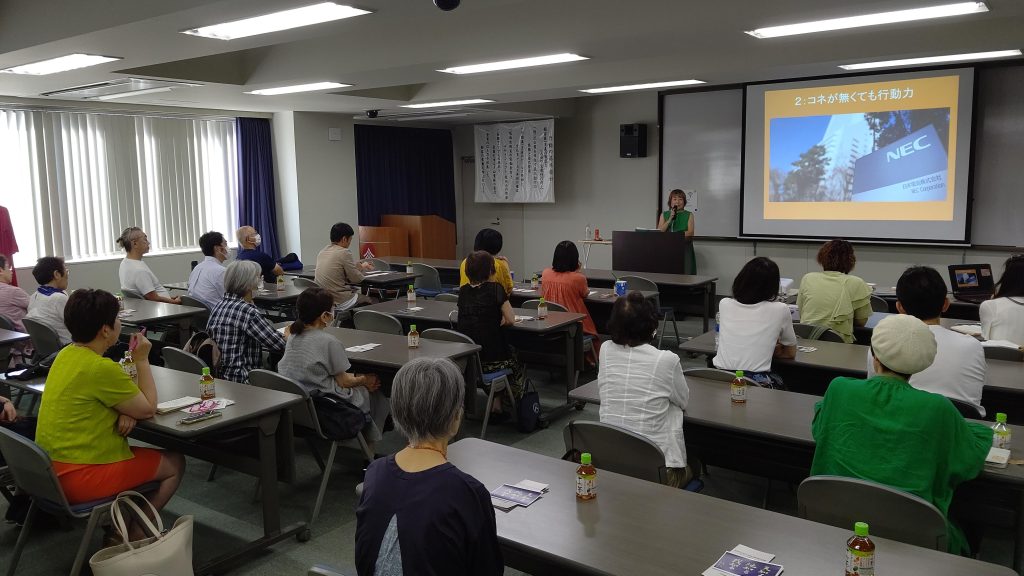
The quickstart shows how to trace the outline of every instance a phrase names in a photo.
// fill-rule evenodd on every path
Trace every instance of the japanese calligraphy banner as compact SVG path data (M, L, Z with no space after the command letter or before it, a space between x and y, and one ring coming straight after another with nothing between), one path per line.
M748 89L745 159L743 222L752 224L751 229L787 230L785 222L816 223L806 228L824 236L925 239L966 240L967 175L969 160L973 71L943 71L789 83ZM889 223L872 228L858 223Z
M475 125L476 202L487 203L554 203L553 179L554 169L553 148L554 120L542 120L503 124Z

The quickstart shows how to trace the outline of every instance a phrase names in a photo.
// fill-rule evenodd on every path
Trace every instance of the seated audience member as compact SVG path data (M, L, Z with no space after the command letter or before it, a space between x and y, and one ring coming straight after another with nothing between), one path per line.
M479 231L474 241L473 251L487 251L494 259L494 272L488 280L499 283L508 295L512 293L514 283L511 274L509 261L506 257L498 255L503 246L503 239L501 233L491 228L484 228ZM470 283L466 268L465 258L460 265L460 286L464 286Z
M856 258L852 244L844 240L836 239L823 244L817 255L817 260L824 271L808 273L801 279L797 303L802 323L826 326L840 334L846 343L854 343L853 327L865 325L872 312L870 303L871 289L861 278L849 274L855 266Z
M270 323L252 302L253 293L256 289L260 275L259 265L254 262L236 260L228 266L224 276L225 292L223 300L211 311L207 326L207 330L221 352L218 374L220 378L247 384L249 371L262 367L262 352L264 348L269 352L283 352L286 340Z
M873 331L871 343L875 376L865 380L838 376L831 382L822 400L816 404L812 430L817 445L810 474L844 476L874 481L914 494L934 504L947 518L949 552L964 554L969 548L963 534L948 518L949 506L956 486L975 477L981 472L992 441L993 431L985 425L967 422L948 399L936 394L916 389L906 380L933 364L937 348L935 336L922 321L910 315L892 315L881 320Z
M171 297L167 289L163 287L156 276L142 259L145 254L149 252L151 245L147 234L137 227L131 227L124 230L117 242L126 250L126 257L120 262L119 275L121 289L134 291L147 300L176 304L180 304L180 297Z
M228 257L228 244L222 233L210 231L202 235L198 241L205 258L193 269L188 279L188 294L206 305L210 309L214 308L224 297L224 280L225 268L223 263Z
M330 293L322 288L315 287L304 290L296 299L296 311L298 319L289 326L290 335L278 367L280 373L299 382L308 392L318 391L336 395L348 401L370 415L376 427L365 438L372 442L380 439L390 408L388 399L382 393L378 393L381 382L376 374L355 374L346 371L352 366L345 353L345 347L339 339L323 329L333 322L334 301Z
M1024 347L1024 254L1018 254L1007 259L1004 266L1004 271L996 286L994 298L979 305L979 315L982 327L982 336L988 340L1006 340Z
M615 301L608 326L612 341L604 344L599 359L598 381L600 398L600 422L623 428L648 438L664 451L667 471L667 484L677 488L685 487L695 475L687 466L687 456L683 430L684 412L688 402L689 390L677 355L671 351L661 350L652 345L658 322L655 306L639 292L634 291Z
M372 264L368 262L356 262L349 248L354 236L354 229L347 223L336 223L330 229L330 243L317 254L314 279L316 283L330 292L336 305L341 309L370 304L372 301L368 296L360 294L356 286L364 280L364 272L372 269Z
M24 327L21 321L27 314L29 303L29 296L24 290L11 284L13 276L13 269L6 255L0 254L0 315L11 321L16 331L25 332Z
M31 272L39 287L30 297L28 312L25 317L39 322L49 327L57 333L62 344L71 343L71 335L64 323L65 306L69 298L65 292L68 286L68 279L69 271L66 267L63 259L56 257L44 257L39 259Z
M778 265L766 257L757 257L747 262L736 277L732 287L733 298L723 298L719 303L720 329L717 353L713 360L714 367L730 371L743 370L745 375L764 388L785 389L782 378L770 370L773 358L795 358L797 350L797 341L789 308L786 304L774 300L778 293L780 274Z
M923 321L931 331L936 341L937 351L934 362L927 368L911 376L909 382L915 388L938 394L974 405L984 418L985 410L981 405L982 394L986 379L987 364L982 344L973 337L950 330L940 325L940 317L949 307L946 284L939 273L931 267L917 266L908 269L901 275L896 287L897 301L896 308L902 314L909 314Z
M246 260L255 262L260 266L263 279L268 283L276 283L277 277L284 274L282 267L267 253L258 249L261 245L263 239L253 226L243 226L236 231L236 236L239 246L236 255L236 260Z
M355 562L359 575L408 574L433 574L451 576L489 576L503 574L503 559L496 532L496 522L488 488L447 461L448 442L458 431L462 419L465 385L459 369L448 359L420 357L405 364L395 376L391 394L392 414L397 427L409 440L408 446L395 454L373 461L366 471L362 495L356 511Z
M499 328L515 324L515 316L503 287L488 279L493 277L495 260L488 251L481 250L471 253L464 261L464 269L471 283L461 287L458 296L458 313L457 330L473 339L482 348L480 356L485 374L506 369L513 371L510 387L517 401L522 395L525 381L525 372L514 349L506 342L505 332ZM507 418L507 413L502 410L502 395L496 395L490 411L500 414L499 421Z
M18 415L15 405L7 398L0 396L0 426L13 431L31 440L35 438L36 418L28 417L22 417ZM0 455L0 467L5 466L6 462L1 452Z
M543 271L541 288L544 298L549 302L553 302L561 305L572 312L584 314L583 325L584 333L593 337L594 349L596 354L600 345L595 324L584 302L589 293L586 277L579 272L580 266L578 249L572 241L562 241L556 247L553 255L552 266Z
M118 341L121 330L118 300L103 290L78 289L69 297L65 310L65 322L72 335L73 345L65 347L57 356L48 374L39 410L36 441L49 455L68 502L73 504L102 499L151 481L160 482L157 491L148 495L150 501L158 510L163 508L177 489L184 470L184 458L179 454L150 448L130 446L127 437L138 421L153 417L158 403L157 391L148 359L151 343L139 333L131 335L138 372L138 385L115 362L103 356L107 349ZM141 529L133 526L131 538L142 538Z

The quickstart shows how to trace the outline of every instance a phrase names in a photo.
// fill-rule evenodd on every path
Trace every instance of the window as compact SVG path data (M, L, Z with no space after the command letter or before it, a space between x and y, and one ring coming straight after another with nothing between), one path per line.
M238 191L235 123L234 119L206 119L53 111L0 109L0 158L4 159L4 183L0 203L9 209L20 250L16 258L19 266L30 265L40 255L57 255L71 261L120 256L124 252L114 243L125 227L139 226L149 234L153 252L195 248L201 233L215 229L230 237L237 226Z

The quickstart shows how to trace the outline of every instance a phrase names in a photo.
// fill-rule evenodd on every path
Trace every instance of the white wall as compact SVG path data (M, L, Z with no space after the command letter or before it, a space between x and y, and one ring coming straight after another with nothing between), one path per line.
M515 205L478 204L473 201L472 182L464 183L456 200L461 209L459 221L465 246L459 246L462 252L468 251L480 224L487 224L500 214L505 247L503 251L512 260L515 271L530 272L549 266L554 246L562 240L580 241L588 224L601 229L603 236L608 237L613 229L631 230L636 227L651 227L656 224L658 156L657 135L657 95L654 91L633 94L576 99L573 115L555 118L555 203ZM619 158L619 125L626 123L648 123L648 156L644 158ZM455 130L456 157L473 155L473 130L470 125ZM611 268L611 247L597 246L591 254L590 267Z
M274 113L272 121L272 136L274 151L276 187L275 204L277 208L276 217L279 247L282 254L301 251L301 240L299 222L299 206L295 148L294 112L290 112Z
M68 264L69 274L69 288L96 288L115 293L120 290L118 271L121 259L109 259L98 261L72 263ZM201 261L204 257L198 249L193 252L161 255L146 256L144 260L162 282L170 282L187 281L191 268L191 261ZM31 294L38 286L31 274L33 262L23 267L15 255L19 286Z
M472 182L460 183L459 170L456 175L459 222L465 246L460 246L460 254L469 250L478 227L501 215L507 255L520 254L524 265L513 259L514 270L533 271L549 265L554 245L562 239L580 240L588 223L601 229L605 238L612 231L654 226L658 211L658 164L657 93L653 92L577 98L573 116L555 119L555 204L502 205L476 204L472 196ZM695 247L699 274L718 276L718 294L731 294L732 279L746 261L755 256L767 256L778 262L783 276L797 281L806 273L820 269L815 258L820 245L803 243L700 240L702 232L711 235L714 231L702 229L698 217ZM885 289L894 285L905 267L916 264L934 266L945 277L947 264L967 262L990 262L998 276L1008 252L971 249L875 245L858 245L855 273ZM648 158L619 159L618 129L621 123L648 123ZM473 155L473 134L471 125L455 129L456 157ZM590 259L590 267L611 268L611 247L595 246Z

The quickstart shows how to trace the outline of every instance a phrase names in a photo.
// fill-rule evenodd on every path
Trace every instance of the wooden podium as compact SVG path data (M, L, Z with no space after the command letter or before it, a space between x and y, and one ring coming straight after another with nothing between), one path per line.
M686 262L689 242L683 233L650 231L613 231L612 250L612 269L619 271L628 271L679 274L686 274Z
M392 227L381 227L359 226L360 258L364 255L366 245L372 245L372 250L374 257L391 256L409 256L409 235L405 229Z
M381 223L383 227L403 229L408 232L409 251L408 256L415 257L441 259L454 259L456 255L456 233L454 223L435 215L381 215ZM401 255L393 252L392 255Z

